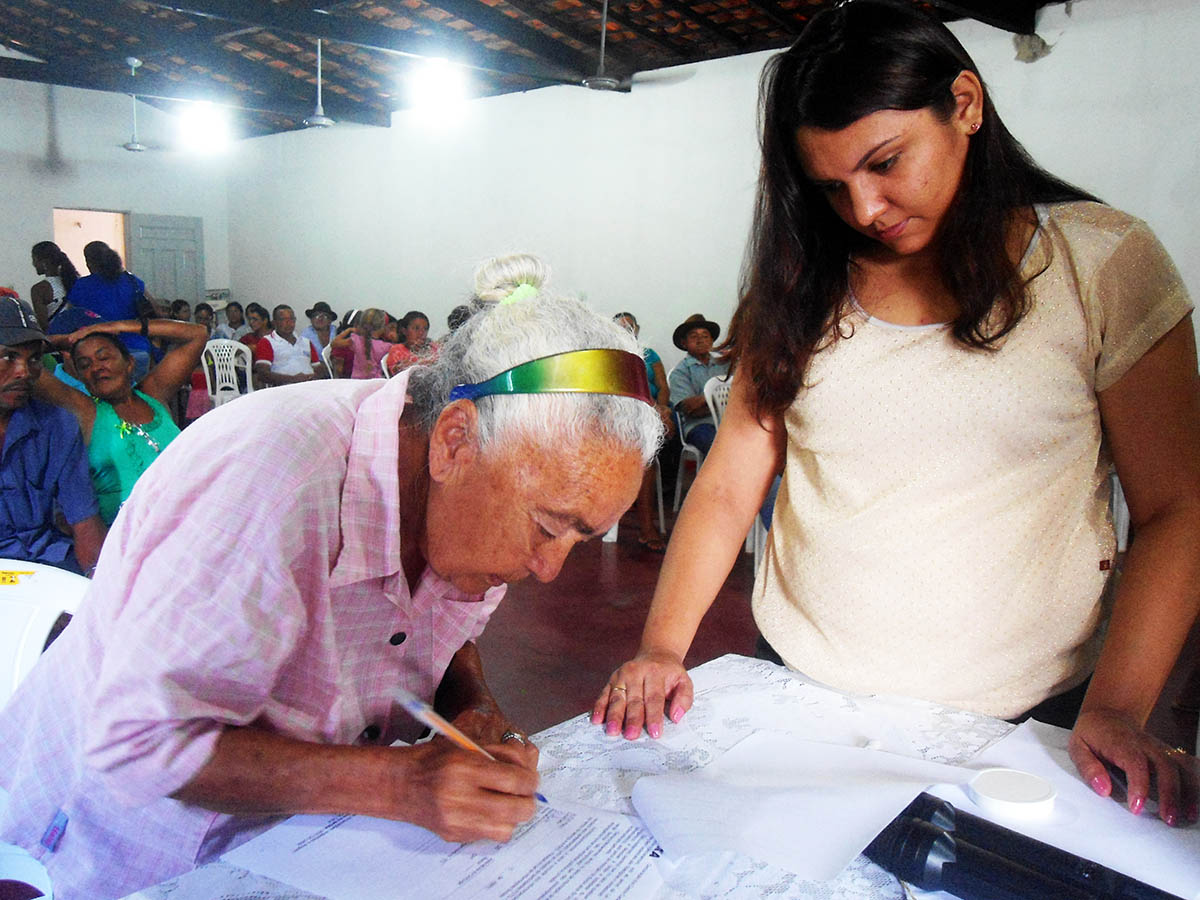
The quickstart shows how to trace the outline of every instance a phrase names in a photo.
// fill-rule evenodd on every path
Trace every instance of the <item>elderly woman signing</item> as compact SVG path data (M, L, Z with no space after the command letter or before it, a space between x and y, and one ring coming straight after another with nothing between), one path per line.
M633 336L576 301L548 297L538 284L522 279L511 299L473 316L430 367L417 367L390 380L312 382L250 396L206 416L203 428L187 429L143 476L110 532L90 596L0 716L0 784L12 793L0 834L43 859L60 897L116 897L182 872L244 840L268 816L293 813L353 813L411 821L450 840L505 839L534 812L537 751L501 712L485 684L474 642L510 582L529 576L551 581L576 543L605 532L631 504L662 434ZM428 701L497 759L465 751L444 740L392 748L422 732L394 699L399 686ZM232 462L250 472L235 492L221 475ZM528 258L493 261L505 280Z

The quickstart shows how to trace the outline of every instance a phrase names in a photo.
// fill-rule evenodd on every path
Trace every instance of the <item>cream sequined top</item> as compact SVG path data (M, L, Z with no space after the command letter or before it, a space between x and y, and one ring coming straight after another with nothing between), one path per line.
M803 391L785 414L788 456L768 547L755 587L753 609L758 628L789 665L821 682L849 692L911 695L1009 718L1082 681L1095 665L1107 610L1102 601L1115 544L1107 508L1109 455L1103 439L1096 394L1111 386L1192 307L1174 264L1144 223L1098 203L1066 203L1039 208L1040 227L1022 265L1033 280L1031 309L995 353L956 345L945 326L894 326L853 308L846 321L854 333L815 354Z

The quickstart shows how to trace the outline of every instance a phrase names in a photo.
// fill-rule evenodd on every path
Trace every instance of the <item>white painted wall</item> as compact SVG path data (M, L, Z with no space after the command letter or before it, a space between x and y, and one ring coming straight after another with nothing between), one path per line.
M669 344L672 326L697 310L724 323L732 312L756 177L755 95L764 53L699 65L688 82L612 95L565 87L475 101L466 120L455 130L436 132L401 112L387 131L341 126L322 132L294 133L246 142L231 172L230 251L235 296L269 303L289 297L298 308L323 298L339 310L371 304L399 313L414 307L427 311L437 333L446 313L467 294L473 264L484 256L515 249L532 249L552 262L559 288L582 293L603 312L631 309L643 323L643 338L671 364L681 355ZM1080 0L1044 9L1038 31L1055 47L1049 57L1033 64L1015 62L1011 35L971 21L953 27L979 63L1008 125L1044 165L1152 223L1181 266L1194 296L1200 297L1200 227L1191 203L1200 193L1200 78L1192 57L1200 32L1200 5L1190 0Z
M725 320L731 312L757 162L753 132L755 84L763 56L725 60L698 67L691 81L670 87L635 88L633 94L605 94L565 87L475 101L458 130L432 131L408 114L397 114L389 131L345 127L259 139L239 158L231 180L231 263L237 296L264 301L291 296L297 307L326 298L337 311L375 304L397 313L418 307L432 316L434 334L444 331L445 314L470 293L472 268L483 257L513 250L530 249L550 260L560 289L583 293L602 311L632 310L647 325L643 336L663 351L670 346L670 328L690 312L703 311Z
M1135 4L1117 0L1077 0L1043 9L1037 32L1054 47L1050 55L1032 65L1014 61L1010 38L977 22L956 23L954 30L975 59L994 94L994 102L1010 129L1044 167L1148 222L1175 259L1195 301L1200 303L1200 219L1194 207L1200 198L1200 68L1196 64L1196 47L1200 39L1200 4L1190 0L1144 0Z
M228 287L229 271L225 160L218 158L201 159L170 151L127 152L120 147L131 135L131 100L125 96L0 79L0 210L3 214L3 238L0 242L0 284L11 285L27 298L30 286L40 279L30 265L29 250L36 241L53 239L53 208L59 207L201 217L204 222L206 285ZM173 118L143 103L138 108L139 138L148 145L167 143ZM57 155L51 152L56 141Z

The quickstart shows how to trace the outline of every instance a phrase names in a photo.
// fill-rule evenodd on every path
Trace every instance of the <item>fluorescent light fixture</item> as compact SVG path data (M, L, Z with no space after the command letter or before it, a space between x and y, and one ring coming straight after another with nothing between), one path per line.
M469 80L465 68L442 58L429 58L412 68L408 77L408 96L413 109L421 119L434 124L446 124L461 117L468 98Z
M178 116L178 134L181 148L186 151L205 153L216 153L228 149L232 139L229 118L226 110L206 101L187 103Z

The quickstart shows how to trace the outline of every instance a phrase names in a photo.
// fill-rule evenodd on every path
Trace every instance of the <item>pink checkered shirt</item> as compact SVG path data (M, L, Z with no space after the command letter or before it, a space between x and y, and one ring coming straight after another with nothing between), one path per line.
M180 873L223 852L260 829L264 821L215 813L168 798L204 767L224 726L249 724L299 739L340 744L413 740L421 730L390 698L397 684L430 701L454 652L481 633L505 588L469 597L426 569L414 594L401 571L397 424L405 403L406 374L387 381L320 381L260 392L217 409L177 438L140 480L109 534L90 593L72 623L43 657L0 716L0 783L12 796L0 820L0 839L26 847L46 865L61 899L117 897ZM67 821L56 846L51 825Z

